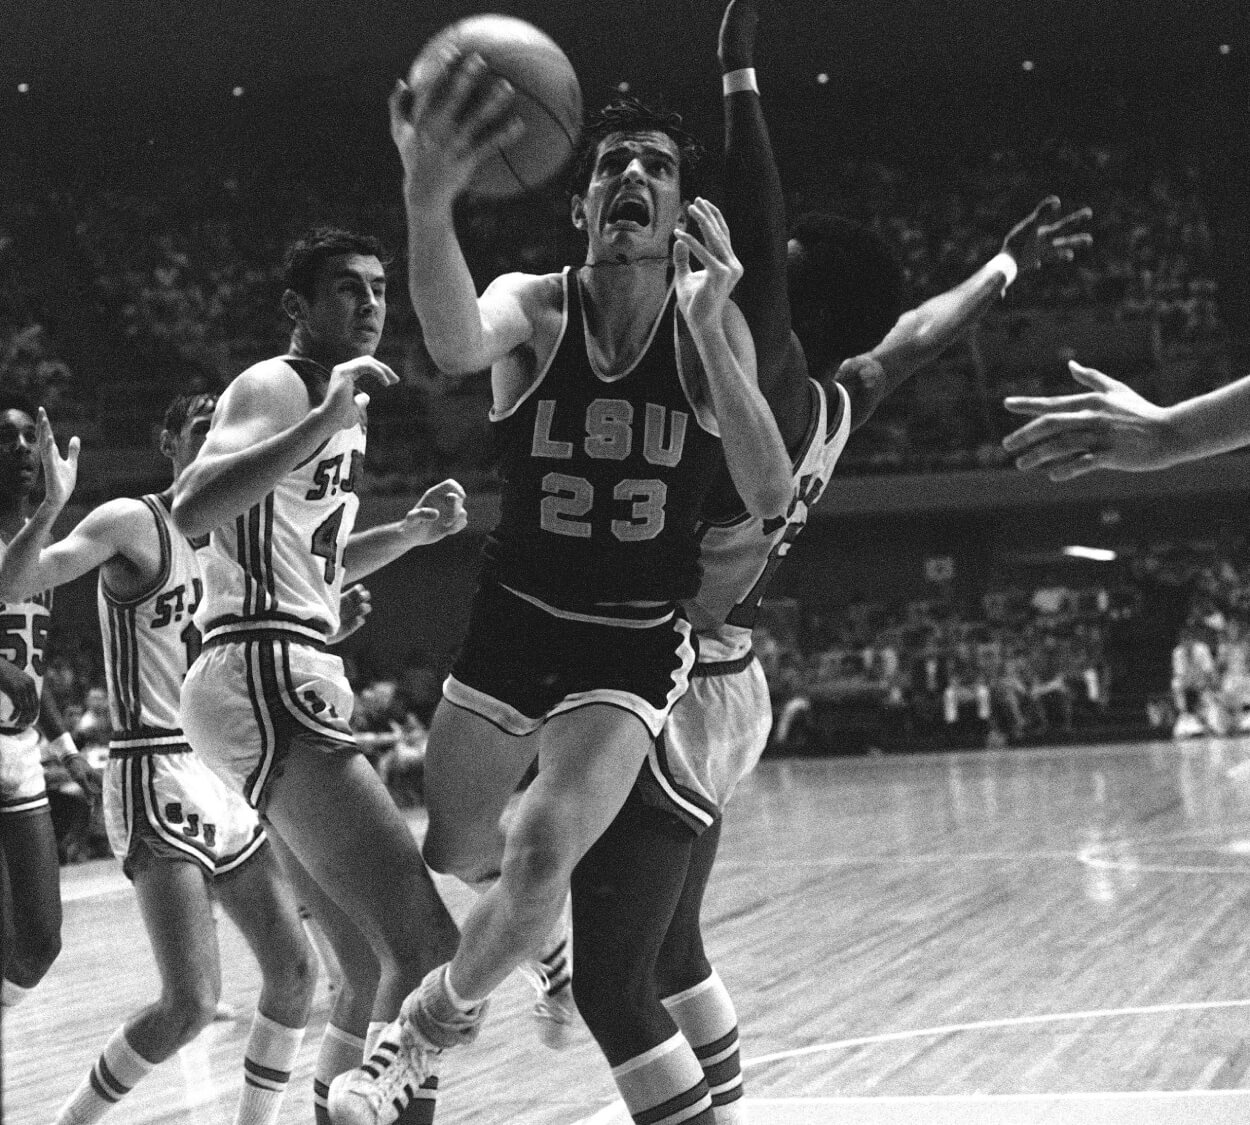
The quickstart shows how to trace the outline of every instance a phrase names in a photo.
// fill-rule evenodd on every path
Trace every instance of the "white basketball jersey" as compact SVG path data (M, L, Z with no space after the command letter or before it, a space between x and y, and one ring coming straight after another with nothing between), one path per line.
M17 603L0 603L0 658L7 659L34 681L37 693L41 696L45 669L44 658L52 608L52 590L34 596L31 600ZM12 724L13 704L8 696L0 691L0 734L15 734L27 728L17 727ZM0 544L0 559L7 548L5 544Z
M148 495L141 498L154 517L160 541L160 573L148 590L132 598L120 598L109 589L102 570L97 585L97 601L114 744L143 745L182 744L179 699L182 682L201 645L200 633L193 619L204 592L196 547L173 527L164 497Z
M339 600L342 587L344 547L354 526L359 503L355 488L364 464L365 429L358 425L339 431L303 463L286 475L265 499L227 525L213 531L202 559L206 594L196 616L206 642L277 632L320 643L339 628ZM321 400L323 384L329 373L311 360L287 356L279 360L301 375L314 405Z
M824 490L850 435L849 399L845 390L837 383L838 403L831 419L825 389L812 379L808 392L816 396L818 403L802 448L795 461L793 497L786 516L766 520L746 513L723 523L707 522L701 542L702 581L697 595L686 604L689 615L699 634L700 662L732 660L747 654L759 607L772 576L805 525L810 510Z

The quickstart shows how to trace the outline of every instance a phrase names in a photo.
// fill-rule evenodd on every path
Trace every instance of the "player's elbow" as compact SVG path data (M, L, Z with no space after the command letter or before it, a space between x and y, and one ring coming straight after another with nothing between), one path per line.
M491 366L479 358L475 349L468 347L463 339L440 337L427 333L424 338L426 348L434 364L439 371L454 378L470 375Z
M197 538L208 534L214 527L202 491L191 487L180 487L176 490L170 514L171 521L178 532L188 538Z
M793 494L793 480L788 474L783 480L767 477L753 481L750 487L743 490L743 502L750 514L755 517L767 520L786 516Z

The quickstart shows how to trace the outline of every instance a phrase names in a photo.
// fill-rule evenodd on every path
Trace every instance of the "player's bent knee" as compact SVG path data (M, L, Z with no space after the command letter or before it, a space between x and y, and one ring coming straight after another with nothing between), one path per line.
M300 952L283 964L275 974L271 972L272 984L291 1000L309 999L315 990L317 979L317 963L311 948L306 946Z
M36 980L41 979L49 970L61 953L62 943L59 927L45 926L17 935L14 945L15 958Z
M220 987L211 981L203 980L181 985L169 990L161 999L162 1019L167 1037L181 1046L192 1041L214 1018L220 996Z
M656 977L660 996L665 997L674 995L705 981L711 974L712 968L704 953L701 943L683 946L681 950L672 952L666 949L656 969Z

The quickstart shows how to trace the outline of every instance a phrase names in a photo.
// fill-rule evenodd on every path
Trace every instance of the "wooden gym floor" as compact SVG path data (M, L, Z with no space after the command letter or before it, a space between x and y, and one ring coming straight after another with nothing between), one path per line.
M1247 955L1250 877L1250 740L1229 739L951 754L764 762L732 805L705 921L710 950L738 1005L753 1125L954 1125L1189 1125L1250 1120L1250 959ZM12 1125L47 1125L117 1024L155 993L156 976L131 893L115 862L101 861L64 870L64 952L44 982L4 1027L4 1121ZM551 1053L533 1031L527 986L515 976L504 985L478 1044L445 1060L438 1121L521 1125L607 1125L626 1122L603 1061L584 1031L566 1052ZM133 1125L220 1125L232 1119L257 979L238 933L223 919L224 999L238 1012L158 1069L105 1120ZM281 1121L311 1123L311 1067L328 1007L324 983ZM448 883L453 914L467 907L467 891Z

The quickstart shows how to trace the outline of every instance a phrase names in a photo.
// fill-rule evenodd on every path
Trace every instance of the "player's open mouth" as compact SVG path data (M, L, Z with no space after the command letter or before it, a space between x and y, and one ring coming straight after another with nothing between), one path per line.
M618 197L612 204L606 217L609 225L621 223L631 223L641 228L647 226L650 221L650 209L645 199L632 195Z

